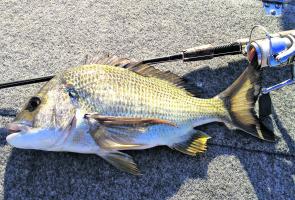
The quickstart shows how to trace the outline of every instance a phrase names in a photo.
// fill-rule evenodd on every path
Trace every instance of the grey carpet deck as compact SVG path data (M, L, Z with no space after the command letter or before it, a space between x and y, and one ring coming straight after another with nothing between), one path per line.
M0 128L0 197L7 199L221 199L295 199L295 108L295 85L272 93L274 114L267 124L274 127L275 134L281 139L276 143L262 142L244 133L229 130L223 125L213 123L200 128L212 136L207 152L197 157L190 157L164 147L160 147L148 150L130 152L145 175L136 177L120 172L95 155L82 155L70 153L56 153L14 149L7 144L5 138L7 134L4 128ZM196 1L174 0L140 1L136 0L100 1L41 1L23 1L1 0L0 5L0 62L1 82L10 81L53 74L60 70L83 63L86 54L109 53L137 59L149 58L174 53L187 48L203 44L228 42L248 36L252 26L256 24L264 25L271 32L295 28L295 8L290 6L281 18L265 17L261 7L261 2L257 0L200 0ZM185 76L194 82L202 97L214 96L230 85L241 73L247 65L247 61L241 56L231 56L203 62L187 63L170 63L158 66L157 68L169 70L177 74ZM11 121L28 97L34 94L42 84L0 90L0 127ZM263 85L270 85L287 78L289 69L269 69L264 72Z

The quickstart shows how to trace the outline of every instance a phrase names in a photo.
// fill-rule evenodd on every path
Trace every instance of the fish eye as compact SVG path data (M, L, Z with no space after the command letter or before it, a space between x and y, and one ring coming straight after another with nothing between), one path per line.
M70 88L69 87L68 92L69 96L72 98L78 98L78 93L74 90L76 89Z
M27 104L26 110L30 111L28 112L33 112L41 103L41 99L38 97L32 97L29 101L28 106Z

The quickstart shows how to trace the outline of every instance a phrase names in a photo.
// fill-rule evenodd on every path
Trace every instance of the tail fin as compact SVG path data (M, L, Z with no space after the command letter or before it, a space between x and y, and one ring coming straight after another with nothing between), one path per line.
M275 141L275 134L261 123L256 115L254 108L260 88L259 84L260 77L260 73L256 66L250 64L247 68L233 84L228 88L217 96L222 99L225 105L228 110L230 117L229 123L235 127L248 133L261 139L269 141Z

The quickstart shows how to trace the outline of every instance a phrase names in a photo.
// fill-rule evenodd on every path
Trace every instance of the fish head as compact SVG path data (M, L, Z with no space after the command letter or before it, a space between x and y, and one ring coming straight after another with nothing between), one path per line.
M69 90L59 77L55 77L44 86L41 89L38 93L31 97L13 121L7 125L7 128L10 133L6 139L9 144L17 148L30 149L50 150L56 144L65 137L74 125L76 108L73 102L73 95L69 94Z

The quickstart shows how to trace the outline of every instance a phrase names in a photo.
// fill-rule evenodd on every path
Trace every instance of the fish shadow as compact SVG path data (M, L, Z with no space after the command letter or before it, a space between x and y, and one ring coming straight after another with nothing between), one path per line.
M215 123L200 127L216 140L209 143L208 151L195 157L191 157L165 147L158 147L142 151L128 151L127 153L134 157L143 174L142 176L135 176L119 171L97 156L57 152L58 153L28 150L12 149L6 165L4 181L4 199L167 199L174 196L184 188L194 194L206 195L213 198L225 192L222 185L227 178L230 183L235 173L234 169L230 174L226 170L232 170L225 167L230 160L226 159L238 158L253 188L258 199L279 199L283 193L290 194L290 188L293 182L292 175L295 167L288 162L275 162L275 155L256 152L251 150L243 151L234 146L242 141L242 145L264 145L270 150L275 150L275 143L266 143L243 133L230 131L223 126ZM217 94L226 88L240 75L248 63L244 59L214 70L208 67L199 68L184 76L198 85L204 85L199 88L200 97L207 98ZM216 142L220 140L232 140L232 147ZM190 188L190 184L196 180L198 187ZM294 141L290 140L288 145L294 145ZM217 181L212 184L215 176ZM282 124L281 129L285 129ZM4 129L0 129L1 134Z

